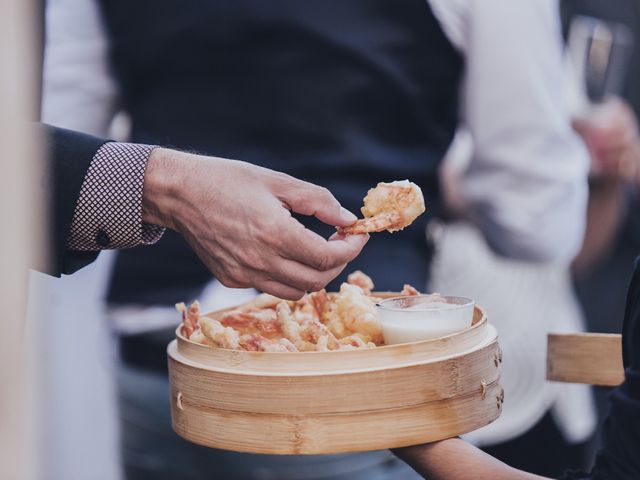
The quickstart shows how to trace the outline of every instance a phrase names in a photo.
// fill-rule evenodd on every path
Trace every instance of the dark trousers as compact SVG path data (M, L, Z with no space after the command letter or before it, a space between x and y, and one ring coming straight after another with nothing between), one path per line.
M548 413L531 429L522 435L512 440L482 449L487 453L515 468L547 477L557 478L567 469L579 469L588 471L592 464L595 451L595 443L592 438L580 444L571 444L565 441L550 413Z

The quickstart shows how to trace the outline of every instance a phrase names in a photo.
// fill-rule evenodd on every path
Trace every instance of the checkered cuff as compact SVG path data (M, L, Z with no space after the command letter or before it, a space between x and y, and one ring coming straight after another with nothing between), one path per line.
M76 205L66 246L69 250L91 251L126 248L144 244L156 243L164 233L164 228L142 223L142 198L145 170L150 153L156 147L148 145L109 142L103 145L96 153L85 176L78 200Z

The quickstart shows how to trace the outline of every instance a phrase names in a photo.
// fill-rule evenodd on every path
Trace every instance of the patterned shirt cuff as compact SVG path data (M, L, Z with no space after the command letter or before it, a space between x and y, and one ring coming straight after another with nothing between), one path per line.
M67 248L71 250L90 251L127 248L143 244L153 244L161 238L165 229L155 225L143 224L142 219L142 199L145 170L149 156L156 146L136 144L110 142L103 145L96 153L85 176L75 209L69 234L67 238Z

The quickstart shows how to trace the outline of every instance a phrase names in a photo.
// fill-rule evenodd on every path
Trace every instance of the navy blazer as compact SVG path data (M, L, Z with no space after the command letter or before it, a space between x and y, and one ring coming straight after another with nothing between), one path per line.
M42 124L38 124L35 128L40 130L39 135L44 134L46 141L46 149L48 160L48 173L43 183L44 188L49 188L48 216L50 232L49 251L49 264L43 268L39 267L44 272L56 276L72 273L92 262L97 256L98 252L89 252L73 251L66 248L66 242L76 205L85 175L96 152L107 141L92 136Z

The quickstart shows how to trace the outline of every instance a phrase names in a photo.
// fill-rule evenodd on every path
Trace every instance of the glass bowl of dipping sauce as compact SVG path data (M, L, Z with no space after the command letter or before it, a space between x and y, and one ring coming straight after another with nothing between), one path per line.
M421 295L398 297L382 300L376 304L382 326L385 344L389 345L433 339L455 333L470 327L473 319L474 301L468 298L453 296L444 296L437 294L421 294Z

